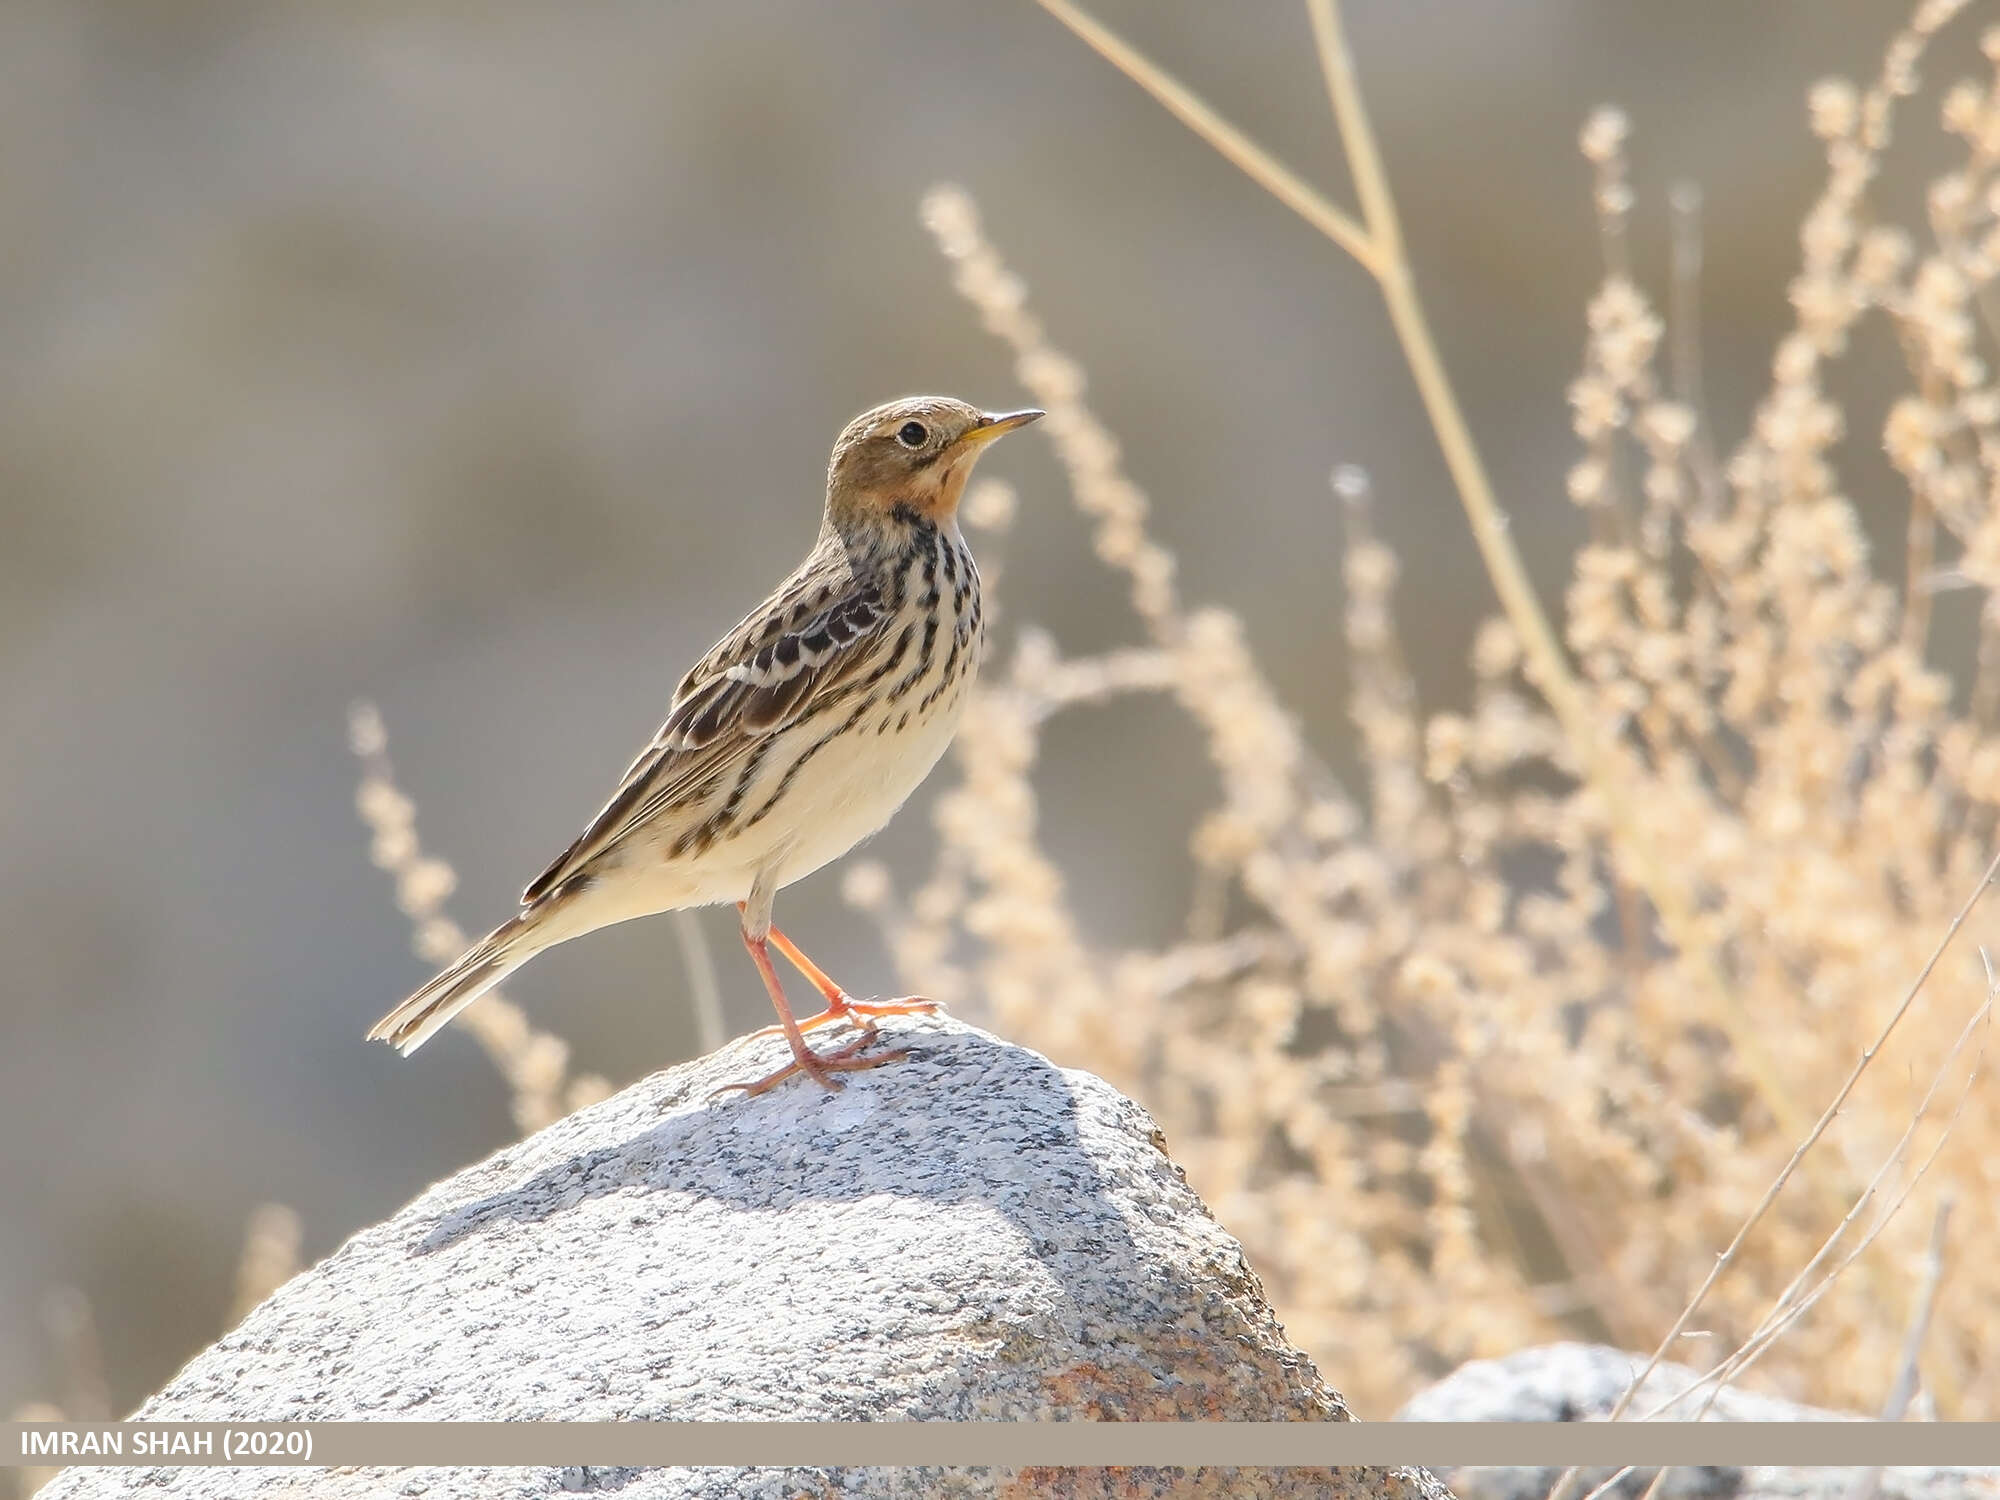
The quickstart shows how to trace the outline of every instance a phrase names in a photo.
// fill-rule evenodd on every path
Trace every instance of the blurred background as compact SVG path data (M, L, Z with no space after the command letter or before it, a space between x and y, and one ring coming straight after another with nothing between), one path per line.
M266 1199L298 1209L310 1258L514 1133L504 1084L471 1042L450 1032L408 1064L360 1033L426 975L357 822L344 716L356 697L378 701L427 846L460 872L452 915L483 931L594 810L661 714L680 670L805 551L832 436L861 407L918 389L1013 404L1008 359L960 301L915 214L927 186L964 183L1152 495L1190 600L1232 604L1317 747L1348 766L1333 464L1366 465L1405 572L1400 621L1427 707L1455 700L1472 631L1492 600L1370 281L1032 5L694 3L257 5L226 0L5 0L0 5L0 1063L0 1410L63 1393L45 1318L55 1288L79 1287L96 1311L114 1410L126 1411L223 1326L246 1216ZM1820 75L1873 69L1899 12L1875 0L1700 7L1566 0L1355 0L1347 24L1436 328L1501 493L1546 591L1582 530L1561 489L1574 449L1564 409L1599 257L1577 127L1605 100L1634 120L1636 266L1663 293L1667 185L1688 178L1706 191L1704 326L1710 401L1726 446L1766 375L1802 216L1823 174L1802 101ZM1184 721L1141 701L1056 724L1042 781L1049 841L1104 942L1160 938L1185 909L1183 838L1208 770ZM1283 157L1350 202L1300 7L1105 0L1095 9ZM695 1035L671 924L658 920L600 934L534 963L509 992L616 1084L689 1055ZM1002 629L1033 619L1079 650L1132 630L1034 436L987 459L1024 500L1004 549ZM879 940L824 873L786 896L786 927L859 990L890 982ZM732 1033L764 1023L768 1007L722 913L706 914ZM892 866L915 869L930 838L919 801L876 845ZM1853 435L1856 487L1888 472ZM1976 22L1941 51L1969 59Z

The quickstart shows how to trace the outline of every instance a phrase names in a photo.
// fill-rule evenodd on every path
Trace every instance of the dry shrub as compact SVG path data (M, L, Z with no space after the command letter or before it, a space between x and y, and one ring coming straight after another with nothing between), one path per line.
M1811 123L1827 147L1828 184L1803 225L1794 317L1740 449L1714 460L1689 369L1662 373L1665 321L1623 267L1622 121L1607 113L1586 129L1612 274L1590 302L1588 352L1570 404L1581 452L1568 491L1594 522L1568 586L1563 632L1598 743L1588 764L1526 672L1514 629L1492 621L1472 644L1477 689L1464 711L1420 719L1391 624L1397 559L1369 530L1366 478L1335 474L1348 515L1346 640L1367 790L1346 790L1305 744L1226 609L1186 606L1113 439L1084 406L1082 371L1051 346L961 190L937 190L924 215L986 327L1012 347L1106 565L1124 577L1146 645L1078 660L1030 627L989 671L956 745L959 780L937 803L935 868L902 900L877 865L850 871L848 896L881 919L908 984L980 1009L1010 1036L1128 1087L1155 1109L1196 1186L1248 1248L1297 1340L1324 1360L1362 1412L1381 1414L1454 1362L1578 1331L1651 1348L1882 1029L1985 867L2000 806L2000 390L1988 362L2000 245L2000 98L1992 81L1950 89L1942 114L1966 161L1931 187L1928 235L1879 221L1868 195L1922 45L1958 8L1932 2L1895 39L1876 83L1815 88ZM1680 1358L1716 1360L1877 1235L1854 1269L1763 1355L1767 1386L1847 1409L1880 1407L1920 1297L1932 1213L1893 1210L1954 1188L1953 1250L2000 1237L2000 1118L1973 1087L1987 991L1970 947L1948 957L1711 1293ZM1153 952L1100 953L1085 940L1035 826L1040 726L1064 707L1132 691L1166 692L1203 735L1220 794L1188 841L1204 891L1182 940ZM1832 451L1850 420L1826 389L1858 322L1881 317L1898 335L1909 376L1881 431L1908 496L1867 498L1908 512L1909 576L1879 577ZM1930 1320L1920 1374L1935 1411L1959 1418L2000 1416L2000 1262L1958 1252ZM1944 585L1983 591L1978 678L1964 693L1934 664L1930 599ZM1003 491L975 509L1005 520Z

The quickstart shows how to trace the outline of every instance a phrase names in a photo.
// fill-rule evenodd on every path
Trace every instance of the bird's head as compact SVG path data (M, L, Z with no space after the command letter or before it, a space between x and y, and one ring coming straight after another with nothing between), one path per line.
M834 446L828 469L827 520L842 533L923 522L941 526L955 514L968 476L980 452L993 440L1045 415L1036 409L994 414L949 397L921 396L892 401L862 414L847 425Z

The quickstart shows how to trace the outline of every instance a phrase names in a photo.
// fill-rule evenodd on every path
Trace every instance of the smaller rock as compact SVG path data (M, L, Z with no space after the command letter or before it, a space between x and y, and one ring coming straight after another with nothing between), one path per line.
M1564 1343L1530 1349L1498 1359L1470 1362L1410 1400L1394 1417L1398 1421L1551 1422L1606 1420L1648 1357L1604 1346ZM1853 1421L1861 1418L1725 1387L1705 1413L1699 1410L1709 1388L1693 1391L1702 1374L1683 1365L1663 1364L1650 1373L1629 1410L1634 1415L1659 1411L1662 1420L1745 1422ZM1852 1468L1690 1467L1671 1469L1655 1500L1846 1500L1857 1473ZM1882 1470L1878 1500L1992 1500L2000 1470L1902 1467ZM1435 1470L1460 1500L1544 1500L1562 1472L1558 1467L1463 1467ZM1641 1467L1625 1474L1607 1494L1610 1500L1640 1500L1658 1471ZM1612 1479L1615 1469L1582 1470L1570 1493L1581 1498Z

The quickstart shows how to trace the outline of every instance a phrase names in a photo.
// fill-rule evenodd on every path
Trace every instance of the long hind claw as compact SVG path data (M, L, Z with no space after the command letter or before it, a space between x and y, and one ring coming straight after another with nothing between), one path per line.
M870 1070L907 1057L907 1049L896 1049L864 1058L858 1055L878 1034L870 1024L855 1040L834 1052L822 1054L806 1051L772 1072L754 1080L723 1085L708 1096L711 1101L729 1092L740 1091L747 1097L760 1095L802 1072L831 1092L838 1092L844 1086L834 1073Z
M818 1014L798 1021L797 1026L802 1033L822 1026L857 1019L872 1033L875 1020L889 1016L939 1013L944 1009L943 1003L920 997L903 997L891 1000L857 1001L843 995L840 999ZM776 1025L764 1027L750 1035L757 1038L783 1034L783 1028Z
M944 1010L942 1002L922 997L906 996L887 1000L856 1001L849 998L844 1008L844 1013L857 1014L870 1020L889 1016L919 1014L936 1014Z

